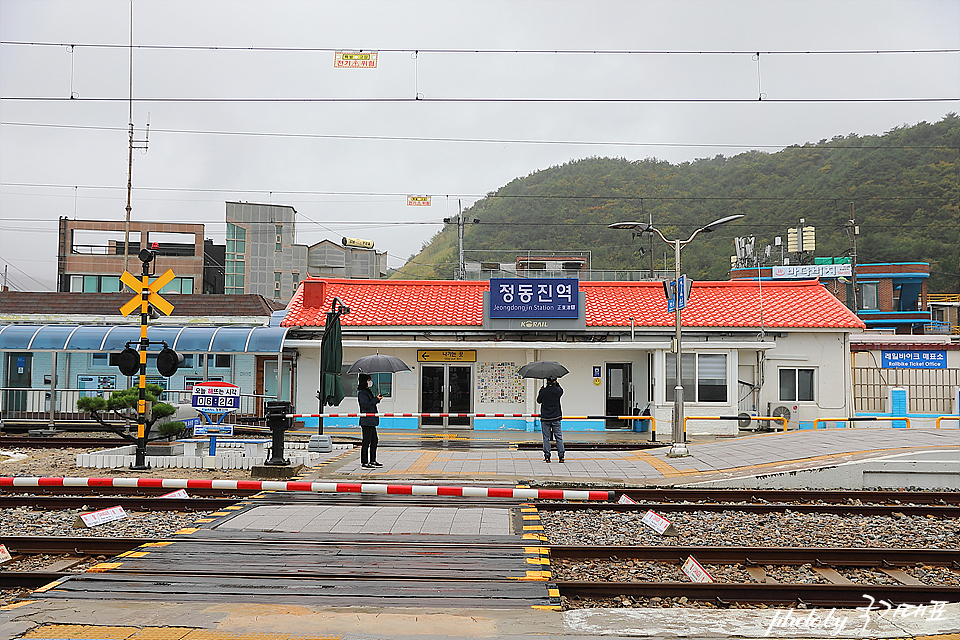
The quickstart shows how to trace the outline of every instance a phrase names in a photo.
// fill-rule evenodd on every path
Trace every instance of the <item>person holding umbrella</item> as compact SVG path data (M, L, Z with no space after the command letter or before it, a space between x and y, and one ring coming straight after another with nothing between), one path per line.
M379 418L375 416L363 416L359 421L362 433L361 452L361 467L368 469L384 466L376 460L378 440L377 429ZM370 388L371 375L360 373L358 381L358 400L361 413L377 413L377 405L382 398L382 393L374 396Z
M560 464L564 462L565 449L562 437L561 424L562 412L560 399L564 391L559 384L556 377L547 377L545 386L541 388L536 399L541 405L540 417L542 430L544 459L546 463L550 463L551 453L551 439L555 440Z

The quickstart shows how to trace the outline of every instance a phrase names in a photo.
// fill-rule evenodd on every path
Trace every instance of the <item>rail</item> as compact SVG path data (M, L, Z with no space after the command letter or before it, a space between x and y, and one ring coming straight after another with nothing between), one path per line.
M815 419L813 423L813 429L819 429L818 424L822 422L860 422L881 421L906 422L906 428L911 428L910 418L906 417L885 417L865 416L863 417L827 418L823 418Z
M760 421L777 421L781 422L783 432L787 431L787 420L781 416L685 416L683 423L683 431L685 439L687 428L687 420L718 420L729 421L734 420L738 421L746 419Z

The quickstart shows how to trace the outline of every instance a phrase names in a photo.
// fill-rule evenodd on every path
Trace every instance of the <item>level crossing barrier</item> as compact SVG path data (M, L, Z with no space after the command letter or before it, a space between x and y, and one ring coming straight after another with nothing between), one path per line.
M394 412L378 413L355 413L346 413L284 414L285 418L295 419L306 418L354 418L367 417L390 418L398 417L429 418L540 418L541 414L537 413L434 413L418 412L398 413ZM628 421L637 420L648 420L651 424L651 437L650 442L656 442L656 419L651 415L563 415L560 420L601 420L612 419Z
M0 487L106 487L237 490L383 494L388 495L447 496L455 497L601 501L614 501L616 492L604 490L528 489L504 487L448 486L287 481L253 481L157 478L81 478L59 477L0 477Z

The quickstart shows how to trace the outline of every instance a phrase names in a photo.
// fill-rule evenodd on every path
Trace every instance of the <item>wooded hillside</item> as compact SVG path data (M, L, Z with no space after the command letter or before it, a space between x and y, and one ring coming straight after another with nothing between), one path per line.
M960 117L950 113L937 123L899 127L879 136L846 135L770 153L756 151L674 164L652 158L640 161L611 158L586 158L517 178L463 212L466 220L479 219L479 223L465 225L464 248L491 251L488 255L472 251L466 255L472 260L510 261L508 254L492 252L505 249L539 252L590 250L594 269L650 269L650 259L636 255L639 243L649 248L649 240L633 240L629 231L606 229L610 223L622 221L651 221L669 238L686 239L693 230L715 219L738 213L747 217L710 234L701 234L682 254L683 271L696 279L727 279L734 236L755 236L758 249L780 235L786 243L788 227L796 227L801 218L816 228L817 256L842 256L851 246L844 227L853 212L861 233L857 241L858 262L930 262L931 270L930 291L959 291L960 271ZM394 278L452 278L457 264L457 227L453 223L439 233ZM656 269L672 268L673 250L657 239L653 249Z

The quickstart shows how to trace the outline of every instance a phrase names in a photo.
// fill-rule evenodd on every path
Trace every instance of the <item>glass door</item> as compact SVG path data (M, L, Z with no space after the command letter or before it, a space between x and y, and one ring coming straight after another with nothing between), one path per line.
M472 372L470 366L463 366L449 365L449 380L448 413L470 413L472 402ZM449 427L464 427L469 428L471 424L471 419L467 417L449 417L448 422Z
M422 365L421 370L421 405L420 412L425 413L445 413L445 366ZM438 417L421 417L421 426L444 426L445 422L444 418Z
M468 366L449 364L441 365L421 365L421 394L420 409L421 413L470 413L472 409L472 368ZM471 419L467 417L429 417L423 416L420 423L424 427L459 428L471 428Z
M605 410L607 416L617 416L632 415L633 403L632 367L630 363L606 363L606 393ZM605 426L609 429L620 429L630 427L630 421L621 420L607 417Z

